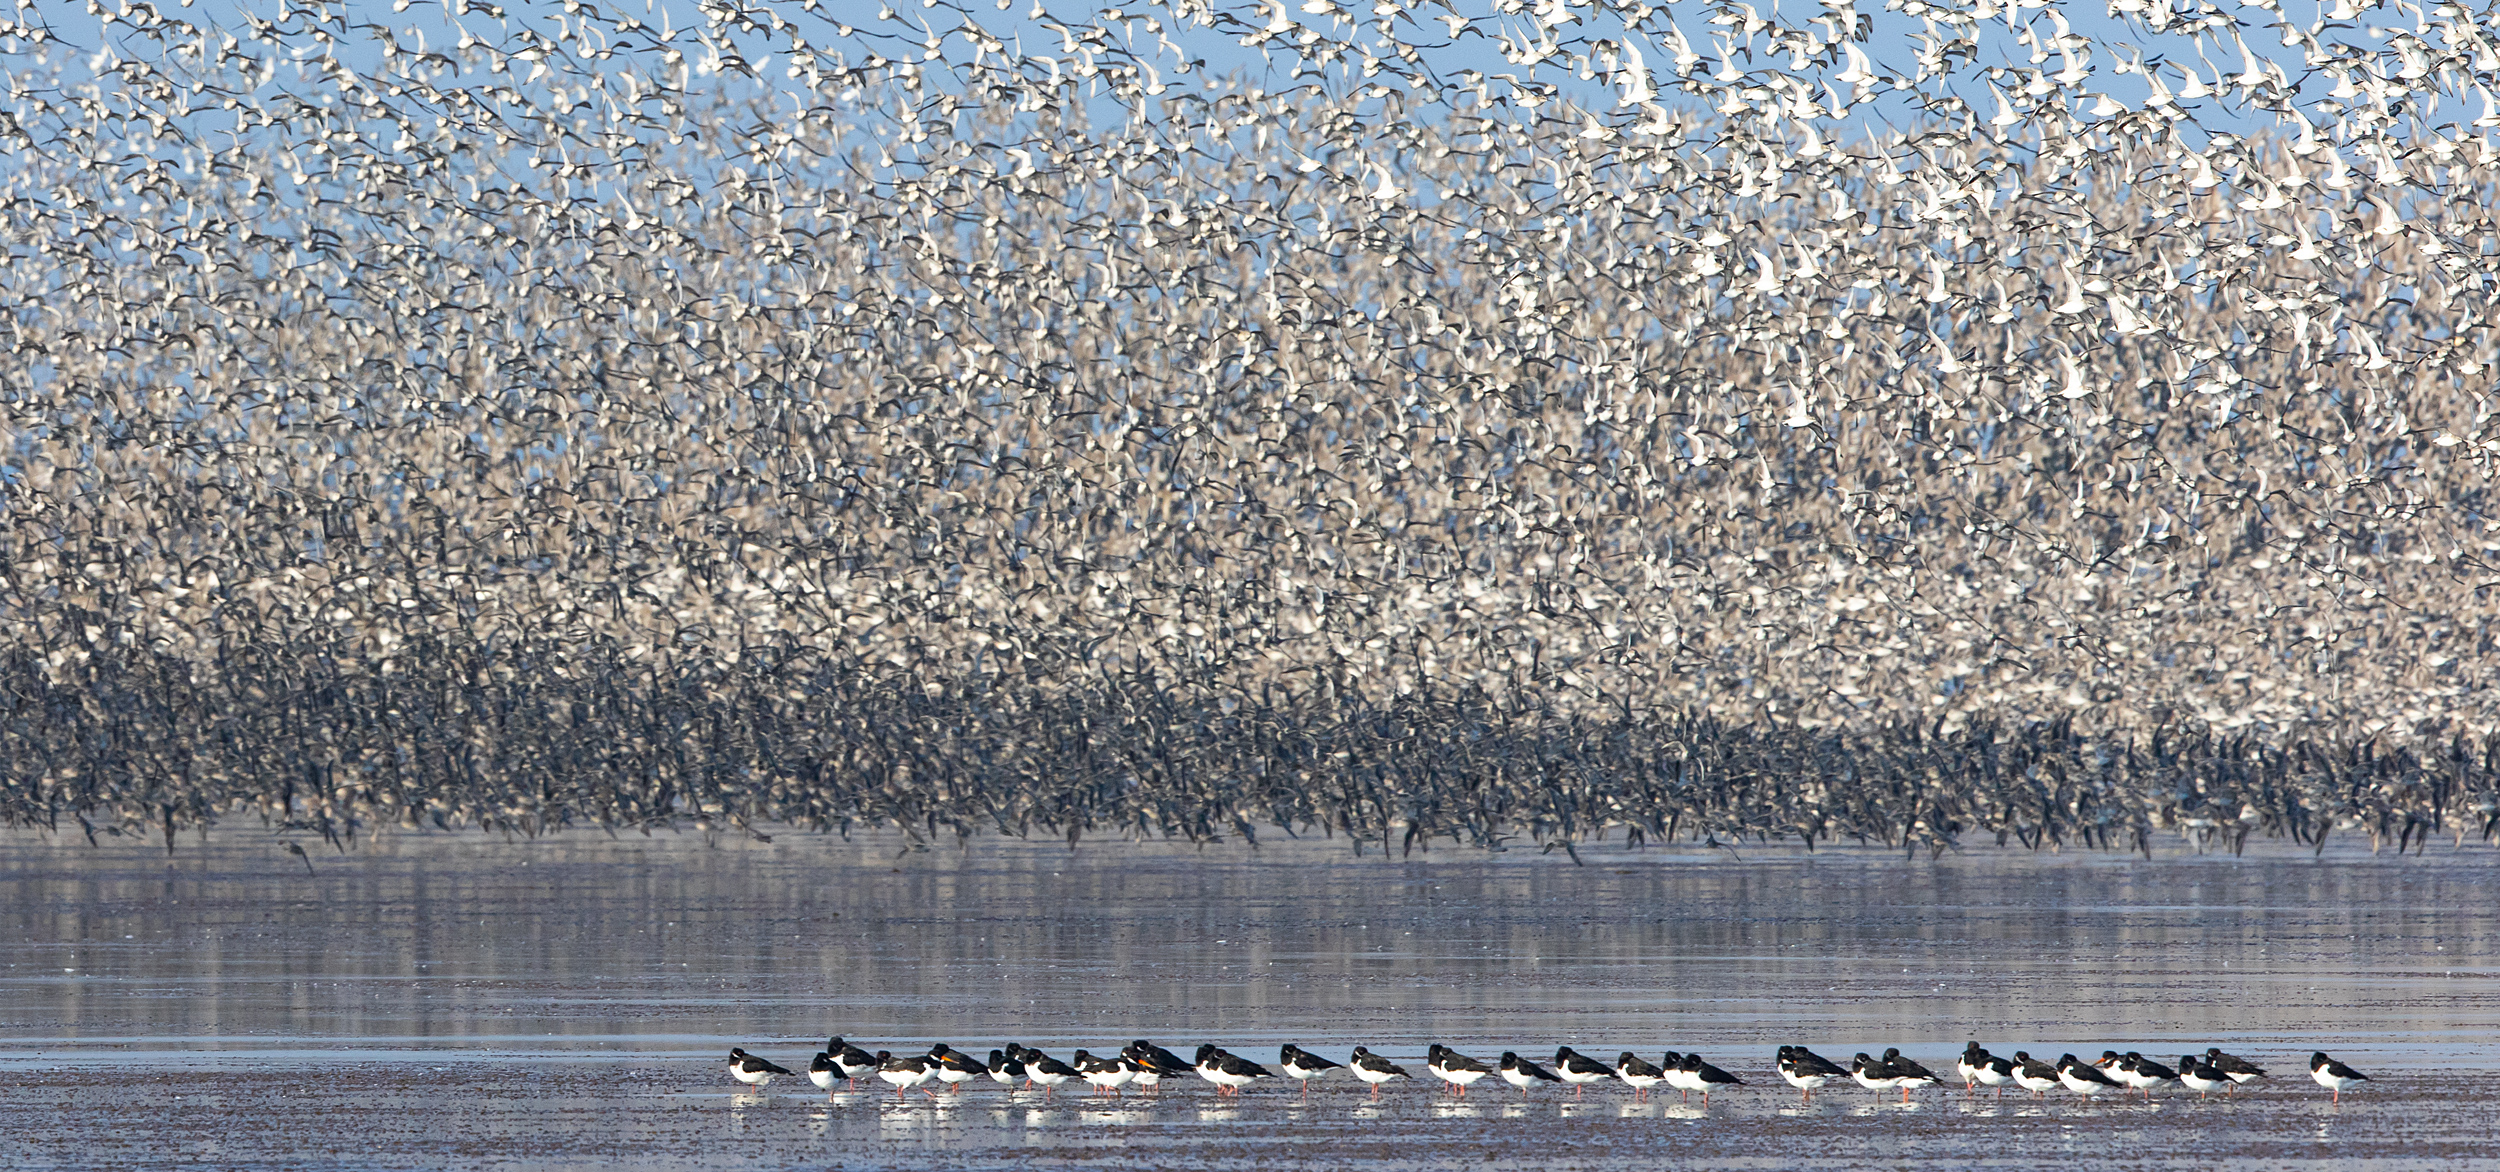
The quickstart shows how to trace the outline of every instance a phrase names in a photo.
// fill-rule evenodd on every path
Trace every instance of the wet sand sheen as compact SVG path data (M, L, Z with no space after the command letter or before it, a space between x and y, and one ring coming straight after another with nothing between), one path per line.
M16 1168L197 1160L227 1167L321 1166L329 1137L352 1136L336 1166L553 1166L597 1160L663 1168L720 1158L763 1166L871 1166L1011 1153L1022 1163L1081 1162L1117 1145L1132 1166L1477 1164L1488 1154L1536 1166L1589 1166L1623 1154L1728 1167L2240 1156L2261 1165L2478 1154L2500 1065L2500 872L2487 849L2396 860L2363 852L2142 859L1981 852L1930 863L1856 852L1589 852L1587 868L1553 856L1440 851L1404 863L1355 858L1334 843L1209 850L1103 843L1077 849L979 839L969 851L899 853L896 841L559 838L511 844L470 837L403 837L304 866L235 833L175 854L10 837L0 861L0 1069L0 1114L37 1121L0 1142L0 1161ZM1221 1109L1194 1079L1145 1104L974 1088L947 1104L861 1091L828 1104L800 1079L733 1096L716 1058L737 1043L796 1068L833 1031L875 1047L1112 1046L1143 1033L1180 1049L1214 1039L1263 1062L1286 1040L1340 1059L1358 1041L1406 1058L1441 1040L1478 1054L1697 1050L1757 1085L1698 1106L1629 1103L1622 1089L1518 1098L1489 1083L1462 1105L1419 1083L1368 1102L1352 1082L1321 1082L1307 1104L1271 1085ZM1837 1084L1807 1113L1768 1067L1773 1046L1801 1040L1834 1057L1896 1044L1940 1071L1965 1038L2042 1055L2136 1049L2165 1060L2217 1043L2270 1065L2274 1085L2234 1103L1999 1102L1931 1092L1907 1112ZM2383 1078L2332 1112L2299 1061L2319 1047Z

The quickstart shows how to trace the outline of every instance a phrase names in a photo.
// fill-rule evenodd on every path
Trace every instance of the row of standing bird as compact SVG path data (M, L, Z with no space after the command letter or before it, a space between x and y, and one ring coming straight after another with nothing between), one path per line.
M1358 1044L1341 1063L1289 1042L1280 1048L1275 1071L1209 1042L1189 1061L1142 1038L1109 1055L1078 1049L1065 1062L1017 1042L991 1051L986 1062L942 1042L921 1053L869 1052L837 1035L815 1055L805 1074L830 1095L837 1085L873 1076L893 1087L897 1096L937 1083L952 1092L979 1080L1052 1092L1061 1085L1082 1082L1099 1094L1119 1095L1129 1085L1155 1092L1164 1080L1195 1074L1228 1096L1282 1071L1309 1092L1310 1083L1341 1070L1379 1094L1382 1085L1414 1077L1398 1062ZM2163 1086L2182 1087L2207 1098L2268 1076L2265 1068L2216 1047L2182 1056L2176 1068L2134 1052L2105 1051L2098 1061L2084 1061L2069 1053L2050 1063L2022 1051L2000 1058L1973 1040L1957 1058L1951 1071L1968 1091L2013 1086L2037 1096L2062 1088L2088 1099L2110 1093L2140 1093L2148 1100ZM1746 1085L1745 1080L1692 1053L1667 1052L1655 1064L1625 1050L1611 1064L1561 1045L1546 1066L1507 1050L1488 1063L1436 1042L1426 1049L1421 1066L1462 1098L1476 1081L1497 1075L1524 1094L1539 1083L1569 1085L1577 1098L1592 1084L1621 1082L1643 1100L1659 1085L1708 1102L1712 1093ZM1893 1047L1874 1057L1860 1051L1845 1068L1801 1045L1782 1045L1775 1054L1775 1072L1811 1102L1814 1091L1844 1077L1872 1091L1897 1089L1906 1103L1915 1088L1942 1086L1944 1079ZM2340 1103L2340 1093L2368 1077L2319 1051L2308 1060L2312 1077ZM793 1071L734 1047L727 1063L736 1080L759 1088Z

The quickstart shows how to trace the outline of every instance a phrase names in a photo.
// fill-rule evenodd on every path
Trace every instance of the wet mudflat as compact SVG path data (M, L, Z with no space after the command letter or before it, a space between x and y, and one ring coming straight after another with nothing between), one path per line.
M1982 852L1913 863L1891 853L1595 849L1583 858L1443 850L1401 861L1353 857L1341 841L1208 850L1089 841L1078 849L977 838L969 850L907 851L891 840L401 837L303 863L238 830L176 852L15 835L0 841L0 1118L0 1165L15 1167L425 1168L960 1165L1287 1166L1615 1166L1625 1159L1718 1167L2225 1163L2244 1167L2491 1164L2500 1069L2500 853L2477 848L2398 859L2364 850L2139 858ZM863 1089L827 1098L798 1079L735 1095L717 1059L735 1043L797 1068L834 1031L875 1049L1034 1043L1060 1054L1148 1035L1183 1052L1208 1039L1265 1062L1287 1040L1339 1059L1358 1042L1410 1061L1435 1040L1478 1054L1697 1050L1757 1085L1699 1103L1634 1103L1624 1087L1532 1095L1484 1083L1464 1102L1419 1081L1370 1100L1352 1083L1258 1087L1233 1104L1193 1079L1142 1102L975 1087L941 1101ZM2269 1065L2276 1077L2229 1103L2170 1092L2152 1104L1923 1095L1907 1109L1849 1085L1826 1089L1810 1109L1769 1070L1774 1046L1802 1041L1835 1058L1894 1044L1940 1071L1972 1036L2004 1054L2140 1050L2166 1059L2214 1043ZM2300 1059L2321 1047L2379 1078L2336 1110L2306 1077Z

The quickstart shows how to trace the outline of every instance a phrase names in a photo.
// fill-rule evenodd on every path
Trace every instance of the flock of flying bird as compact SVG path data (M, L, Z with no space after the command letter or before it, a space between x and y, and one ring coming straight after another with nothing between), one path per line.
M1079 1049L1064 1061L1017 1042L991 1051L986 1062L942 1042L921 1053L869 1052L837 1035L813 1058L805 1077L831 1095L836 1085L874 1075L900 1095L935 1082L951 1091L983 1078L1012 1089L1019 1081L1048 1095L1061 1085L1082 1081L1100 1094L1118 1095L1131 1085L1154 1092L1165 1079L1197 1075L1228 1096L1280 1072L1303 1087L1340 1069L1369 1086L1374 1097L1384 1084L1413 1077L1403 1065L1359 1045L1340 1063L1290 1043L1282 1046L1274 1070L1209 1043L1200 1046L1191 1062L1142 1038L1109 1055ZM2216 1047L2182 1056L2176 1068L2134 1052L2105 1051L2099 1061L2085 1062L2070 1053L2048 1063L2021 1051L2000 1058L1972 1040L1957 1058L1951 1073L1970 1091L2011 1085L2039 1097L2061 1087L2087 1099L2110 1093L2141 1093L2148 1100L2163 1086L2184 1087L2206 1097L2267 1076L2265 1069ZM1561 1046L1548 1067L1506 1050L1491 1064L1435 1042L1427 1050L1422 1067L1462 1098L1472 1084L1495 1074L1524 1094L1540 1082L1571 1086L1576 1098L1591 1084L1621 1081L1643 1100L1660 1084L1708 1104L1711 1094L1747 1083L1694 1053L1667 1052L1655 1064L1625 1050L1611 1063ZM1802 1046L1782 1045L1776 1053L1776 1073L1811 1101L1814 1091L1844 1077L1870 1090L1898 1089L1905 1104L1916 1088L1943 1085L1943 1078L1891 1047L1877 1058L1860 1051L1845 1068ZM2370 1078L2319 1051L2307 1062L2312 1077L2339 1105L2341 1092ZM730 1050L728 1070L739 1082L760 1088L793 1072L742 1048Z
M2362 824L2396 844L2500 823L2493 652L2477 633L2491 537L2500 44L2487 7L2427 0L1956 1L1367 0L944 0L21 2L0 14L0 389L10 438L0 464L0 820L166 835L241 812L336 842L377 826L900 825L918 834L1129 832L1207 838L1274 823L1374 842L1585 843L1608 828L1948 846L1963 832L2131 849L2159 830L2230 838Z

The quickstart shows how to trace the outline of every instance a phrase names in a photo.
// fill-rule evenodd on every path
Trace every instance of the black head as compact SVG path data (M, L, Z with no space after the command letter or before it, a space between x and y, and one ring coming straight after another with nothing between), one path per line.
M1503 1068L1515 1068L1519 1061L1517 1054L1512 1051L1503 1051L1499 1060Z
M1152 1047L1148 1040L1140 1038L1132 1041L1130 1048L1136 1050L1143 1051L1150 1050Z
M1002 1064L1010 1058L1003 1049L993 1049L989 1056L989 1064L994 1065Z
M1080 1064L1088 1060L1091 1056L1088 1050L1080 1049L1072 1054L1071 1065Z
M1352 1050L1352 1055L1358 1058L1368 1056L1370 1052L1363 1046L1358 1045Z
M1882 1056L1885 1061L1889 1062L1901 1056L1901 1051L1896 1047L1886 1048Z
M2013 1056L2015 1061L2028 1063L2031 1059L2027 1052L2019 1050Z
M1854 1055L1853 1061L1859 1064L1871 1065L1875 1061L1869 1055L1864 1052L1859 1052Z
M845 1046L845 1039L837 1035L830 1039L826 1048L827 1052L838 1052Z
M1662 1054L1661 1067L1680 1067L1681 1056L1678 1052L1668 1051Z
M1970 1055L1984 1054L1986 1052L1984 1048L1974 1040L1967 1041L1964 1053Z
M1696 1052L1683 1055L1680 1068L1686 1072L1698 1071L1703 1063L1701 1057Z
M2196 1054L2181 1055L2180 1067L2183 1072L2194 1070L2201 1064Z
M746 1052L741 1048L733 1047L730 1053L730 1060L740 1060L746 1057Z
M951 1048L946 1044L941 1042L933 1045L927 1053L931 1058L944 1058Z
M1574 1051L1569 1046L1559 1046L1556 1052L1554 1062L1561 1063L1566 1061L1574 1055Z
M2116 1051L2106 1049L2101 1057L2103 1061L2114 1061L2121 1057Z
M2322 1052L2313 1052L2308 1062L2312 1069L2327 1065L2331 1060L2327 1054Z
M889 1051L881 1050L874 1053L873 1057L875 1061L881 1064L891 1060L892 1056Z
M2220 1058L2222 1054L2218 1047L2209 1047L2205 1053L2208 1058Z
M1428 1057L1436 1058L1442 1055L1446 1049L1442 1044L1434 1043L1429 1046L1428 1051Z
M1196 1062L1202 1064L1206 1062L1210 1057L1218 1052L1218 1047L1210 1043L1201 1045L1198 1049L1195 1056Z

